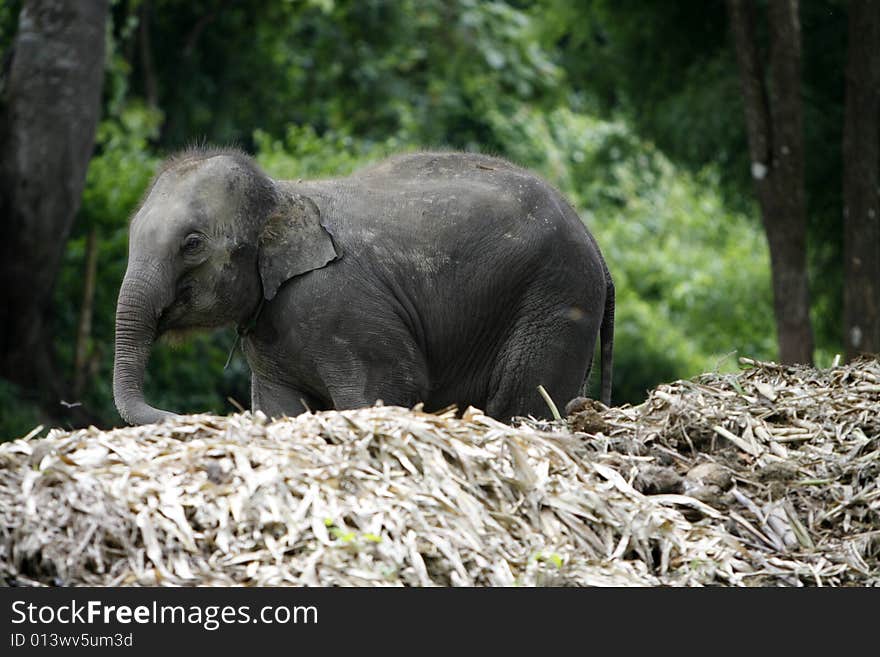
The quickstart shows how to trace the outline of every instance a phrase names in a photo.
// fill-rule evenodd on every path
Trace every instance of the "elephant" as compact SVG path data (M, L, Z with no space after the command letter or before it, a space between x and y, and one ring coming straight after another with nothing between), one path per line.
M153 423L175 415L147 404L143 381L153 343L160 336L235 325L251 372L251 406L271 417L292 416L308 411L343 410L381 403L411 408L420 403L426 411L473 406L506 423L516 416L548 417L548 405L537 388L541 384L551 398L563 400L580 395L591 370L597 339L601 338L601 401L610 405L614 322L614 283L595 240L564 196L540 177L499 157L450 151L402 153L341 178L287 181L270 178L247 154L237 150L203 146L176 154L162 164L130 222L128 266L117 299L113 396L121 418L132 424Z

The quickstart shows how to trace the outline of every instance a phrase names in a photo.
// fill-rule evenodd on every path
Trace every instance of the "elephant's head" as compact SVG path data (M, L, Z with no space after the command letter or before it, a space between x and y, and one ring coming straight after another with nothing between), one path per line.
M118 296L114 374L114 399L121 416L133 425L154 422L174 414L147 405L143 389L144 375L153 341L162 334L242 323L254 316L262 298L272 299L281 285L290 278L325 265L339 255L332 239L321 223L315 203L267 177L246 155L233 151L188 151L169 160L160 170L130 225L128 267Z

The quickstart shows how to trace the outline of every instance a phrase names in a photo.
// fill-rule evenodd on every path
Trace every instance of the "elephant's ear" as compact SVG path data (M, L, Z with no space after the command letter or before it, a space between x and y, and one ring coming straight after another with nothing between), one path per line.
M265 299L270 301L284 282L295 276L323 267L341 255L330 234L322 224L319 209L312 200L304 196L287 193L279 202L267 219L260 236L259 249L259 267Z

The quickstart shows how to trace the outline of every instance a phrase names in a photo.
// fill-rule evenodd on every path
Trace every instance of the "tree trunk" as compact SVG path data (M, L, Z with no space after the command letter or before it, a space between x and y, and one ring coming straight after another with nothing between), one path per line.
M780 361L784 363L812 363L813 337L809 313L810 307L806 255L806 213L805 209L803 127L801 96L801 60L800 31L797 0L775 0L768 5L770 49L766 67L760 57L754 30L754 5L752 0L728 0L728 12L735 43L742 87L752 173L770 251L775 315L778 337Z
M90 370L89 350L97 272L97 256L98 252L96 227L92 226L89 231L87 238L85 276L83 286L83 296L77 334L74 370L73 397L79 400L85 388Z
M108 1L26 0L21 10L13 57L0 104L0 216L3 222L3 238L0 242L0 374L36 395L56 418L62 396L67 390L54 365L48 315L57 274L80 199L100 111L104 64L105 25L108 11Z
M147 103L150 108L158 108L158 82L154 66L150 33L150 23L151 6L149 0L144 0L140 10L138 39L140 48L140 58L144 81L144 86Z
M880 6L873 0L852 0L849 6L849 36L843 145L843 210L844 232L844 337L846 354L849 359L861 353L880 353Z

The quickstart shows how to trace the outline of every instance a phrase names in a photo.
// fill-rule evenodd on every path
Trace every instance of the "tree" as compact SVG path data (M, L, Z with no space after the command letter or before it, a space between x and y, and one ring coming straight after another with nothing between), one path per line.
M801 98L801 54L799 8L798 0L783 0L768 3L767 17L770 43L766 66L761 59L755 32L755 14L753 0L728 0L728 8L736 49L742 89L752 174L770 251L775 314L781 363L812 363L813 345L807 268L803 130Z
M0 99L0 211L4 234L0 249L0 375L35 393L50 413L60 415L59 402L66 392L53 362L53 352L48 317L55 283L67 240L79 205L100 111L103 79L105 29L108 1L72 2L65 0L26 0L19 15L19 25Z
M677 0L671 3L648 3L638 0L585 0L576 4L565 0L539 0L546 42L553 47L583 107L607 117L625 120L640 136L650 141L676 163L699 175L706 170L717 171L727 208L753 214L761 221L743 113L743 93L728 0ZM812 328L817 358L828 359L843 346L843 249L841 161L844 73L846 58L848 0L811 0L800 5L801 83L798 96L802 101L804 158L804 195L806 204L809 282ZM765 17L768 5L782 5L785 0L752 2L760 17L752 31L765 89L773 84L773 73L766 55L775 38Z
M880 9L874 0L851 0L849 12L849 49L846 73L846 92L843 145L844 249L844 337L847 357L853 357L863 352L880 353Z

